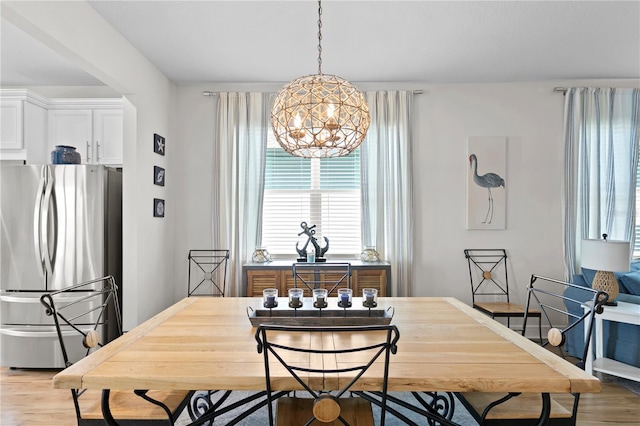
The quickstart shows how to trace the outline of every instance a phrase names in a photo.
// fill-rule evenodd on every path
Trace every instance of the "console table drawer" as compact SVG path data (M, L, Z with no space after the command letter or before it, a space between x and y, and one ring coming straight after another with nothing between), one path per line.
M378 295L382 297L387 296L387 284L388 278L386 269L370 269L366 269L354 270L352 273L352 284L355 295L362 296L362 288L374 288L378 290Z
M270 269L254 269L250 270L246 270L244 274L246 277L246 294L249 296L255 296L262 297L263 290L267 288L277 288L280 294L283 294L281 286L281 271Z

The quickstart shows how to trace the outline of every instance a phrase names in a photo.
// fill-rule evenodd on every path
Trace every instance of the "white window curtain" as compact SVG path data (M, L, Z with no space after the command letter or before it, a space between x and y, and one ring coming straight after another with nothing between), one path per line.
M264 172L267 140L269 101L269 94L265 93L218 93L216 120L216 134L214 151L213 202L212 211L214 248L230 250L227 281L227 296L243 296L245 291L242 287L242 266L251 256L261 237L262 198L264 190Z
M412 247L412 131L414 96L412 92L402 91L365 92L371 115L371 124L365 140L361 145L362 219L362 240L364 246L374 246L380 254L381 258L391 264L391 296L410 296L411 283Z
M563 194L565 277L569 281L579 268L581 239L600 239L605 232L611 240L634 241L634 228L636 176L638 156L638 109L640 97L638 89L600 88L571 88L566 92L564 122L565 163L564 190Z

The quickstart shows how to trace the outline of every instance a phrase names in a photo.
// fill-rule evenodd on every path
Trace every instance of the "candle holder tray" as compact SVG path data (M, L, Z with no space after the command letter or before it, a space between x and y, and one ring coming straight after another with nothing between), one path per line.
M352 297L352 307L346 308L338 307L338 297L327 297L327 307L322 309L314 307L312 297L303 297L303 305L299 308L289 308L289 297L279 297L277 306L273 308L266 308L261 305L255 309L251 306L247 307L247 315L252 325L257 326L262 324L294 326L307 326L311 325L326 326L349 326L382 325L390 324L394 313L394 307L383 308L377 307L368 308L363 306L362 297Z

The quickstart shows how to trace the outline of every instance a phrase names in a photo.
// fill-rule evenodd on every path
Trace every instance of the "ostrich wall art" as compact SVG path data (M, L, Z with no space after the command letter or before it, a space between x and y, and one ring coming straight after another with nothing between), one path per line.
M478 166L478 161L475 154L470 154L469 159L470 167L473 167L473 179L474 183L483 188L486 188L488 192L488 206L484 221L481 223L491 224L493 217L493 196L491 190L494 188L505 187L505 180L497 174L490 172L479 176L477 172Z

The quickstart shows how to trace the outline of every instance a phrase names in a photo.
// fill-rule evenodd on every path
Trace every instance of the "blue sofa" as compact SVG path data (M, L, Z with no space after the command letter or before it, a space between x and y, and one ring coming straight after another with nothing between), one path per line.
M604 321L603 330L603 336L604 356L628 364L640 367L640 326L607 321ZM640 304L640 261L632 261L630 267L630 272L614 274L618 281L620 292L615 301ZM570 355L581 357L584 349L583 337L584 329L581 325L568 333L565 348ZM582 273L573 277L573 284L590 287L596 271L583 268ZM565 292L567 296L576 298L576 294L581 292L569 287ZM574 304L567 304L567 308L577 314L583 314L577 306L569 306ZM595 338L591 341L595 346Z

